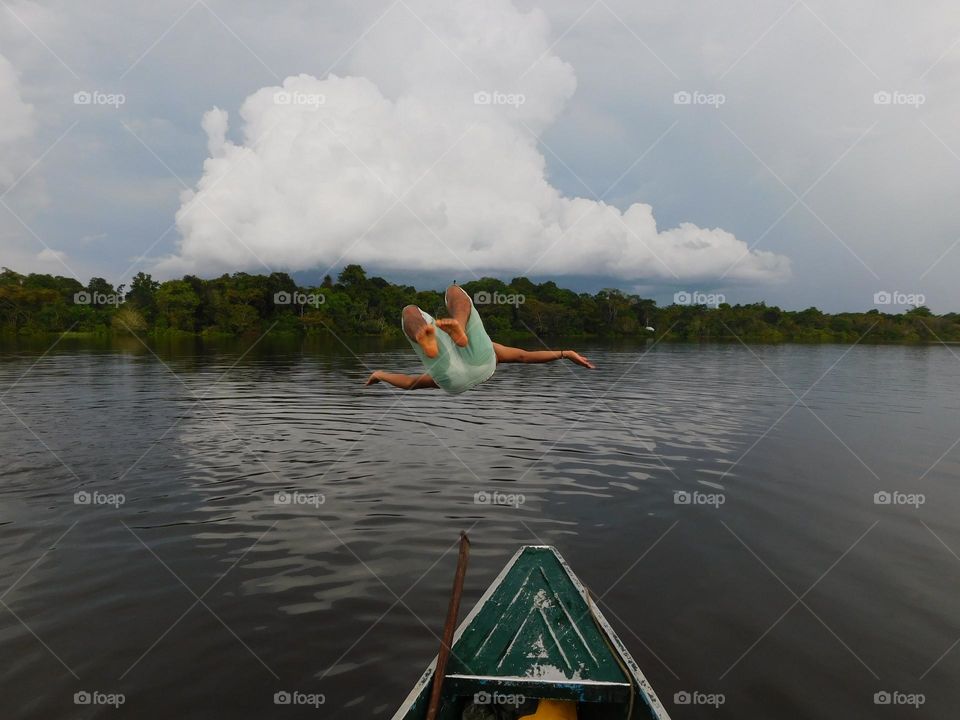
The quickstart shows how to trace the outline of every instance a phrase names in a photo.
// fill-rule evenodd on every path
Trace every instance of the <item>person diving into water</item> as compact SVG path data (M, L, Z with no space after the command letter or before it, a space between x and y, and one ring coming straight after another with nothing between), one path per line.
M492 342L471 299L461 287L452 284L445 292L445 301L450 318L435 319L415 305L407 305L402 311L402 327L414 350L428 371L420 375L410 375L376 370L366 380L366 386L382 382L407 390L439 388L453 394L461 393L489 379L499 363L543 363L564 359L593 370L594 364L574 350L556 350L528 351Z

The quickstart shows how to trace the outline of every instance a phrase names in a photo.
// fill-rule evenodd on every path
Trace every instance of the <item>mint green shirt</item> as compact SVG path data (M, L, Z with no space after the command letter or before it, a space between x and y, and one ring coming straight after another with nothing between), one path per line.
M437 327L435 333L439 351L436 358L428 358L418 343L410 340L411 345L428 372L440 388L451 394L458 394L487 380L492 376L496 368L496 354L492 343L475 308L472 306L465 330L468 338L468 345L462 348L456 345L446 332ZM436 326L434 318L420 309L425 322Z

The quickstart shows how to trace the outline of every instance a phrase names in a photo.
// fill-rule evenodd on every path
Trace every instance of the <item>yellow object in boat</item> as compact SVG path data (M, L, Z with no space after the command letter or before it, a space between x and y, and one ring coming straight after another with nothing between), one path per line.
M541 699L538 703L537 711L533 714L524 716L519 720L577 720L576 703L572 701L563 701L547 699Z

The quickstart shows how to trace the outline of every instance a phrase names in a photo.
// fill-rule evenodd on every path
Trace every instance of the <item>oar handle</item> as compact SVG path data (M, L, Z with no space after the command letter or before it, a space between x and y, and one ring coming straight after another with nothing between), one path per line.
M459 551L457 567L440 649L437 658L430 698L426 716L426 720L435 720L439 707L446 666L450 652L457 621L469 556L470 542L465 532L461 531L459 545Z

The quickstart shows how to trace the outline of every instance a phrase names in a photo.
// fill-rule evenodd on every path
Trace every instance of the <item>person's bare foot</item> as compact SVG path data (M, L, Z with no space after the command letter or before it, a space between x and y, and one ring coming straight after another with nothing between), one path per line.
M435 326L425 323L423 327L418 330L415 337L415 341L419 344L428 358L436 358L439 354L439 350L435 333Z
M461 323L457 320L453 318L442 318L435 321L437 326L442 330L448 333L458 347L466 347L468 344L468 337Z
M425 321L419 309L415 306L409 305L403 309L403 328L406 335L421 347L428 358L435 358L440 354L435 333L435 327Z

